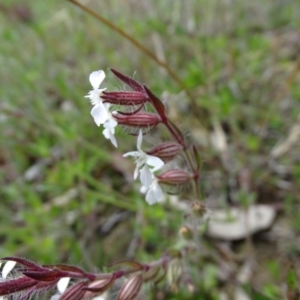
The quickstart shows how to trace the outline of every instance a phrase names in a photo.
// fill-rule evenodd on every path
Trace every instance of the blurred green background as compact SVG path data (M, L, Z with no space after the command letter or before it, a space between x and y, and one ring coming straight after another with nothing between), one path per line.
M299 234L300 166L299 162L300 104L300 2L296 0L251 1L201 0L175 1L135 0L81 1L87 6L124 30L165 62L178 76L193 96L192 101L167 72L116 32L67 1L32 1L2 0L0 6L0 185L0 257L14 255L23 256L41 263L64 263L76 264L89 270L98 270L118 259L130 257L143 261L151 261L173 246L177 238L177 231L183 223L182 213L169 204L148 206L138 191L139 185L130 181L134 167L130 161L122 159L122 153L135 149L135 138L118 131L119 148L115 149L104 138L90 116L91 104L84 97L91 88L88 78L91 71L100 69L107 70L107 78L103 86L111 90L123 90L123 85L107 69L114 68L144 83L166 102L170 117L180 125L191 141L197 145L203 160L201 188L206 205L212 209L239 199L240 183L239 179L245 170L249 176L249 198L257 203L266 203L276 206L280 212L275 224L282 232L266 242L262 237L253 241L257 256L257 269L246 288L258 290L260 299L283 299L282 290L286 287L297 290L297 285L290 286L288 278L297 276L300 269L293 263L298 258L300 245ZM208 299L218 299L220 286L216 274L219 265L200 258L198 267L204 275L199 294ZM228 150L225 158L209 139L219 125L226 137ZM206 240L206 248L214 249L216 241ZM276 147L282 144L286 147L278 154L274 154ZM183 289L180 299L189 298ZM176 293L171 293L168 299L176 299ZM243 242L239 242L238 249L243 248Z

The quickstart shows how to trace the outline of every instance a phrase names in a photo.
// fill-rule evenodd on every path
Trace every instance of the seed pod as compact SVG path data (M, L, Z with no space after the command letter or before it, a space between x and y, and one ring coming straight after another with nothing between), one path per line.
M182 148L178 143L172 141L170 142L165 142L158 145L154 147L150 150L146 152L148 155L152 155L158 157L164 161L164 162L172 160L175 156L176 157Z
M137 91L128 91L130 92L124 91L120 91L122 92L102 92L101 97L102 98L104 103L110 103L116 105L120 105L129 106L138 105L146 103L149 99L147 95L145 93Z
M161 121L159 116L157 114L142 112L138 112L138 113L131 115L126 115L119 113L114 113L113 115L114 119L118 122L119 125L122 125L131 127L135 127L139 129L145 128L149 128L152 129Z
M160 183L164 183L170 185L180 185L185 183L191 179L191 178L190 174L183 170L179 169L174 169L165 172L159 175L157 175L158 180Z
M83 281L81 281L79 282L74 284L66 290L67 291L63 293L59 299L62 300L78 300L82 299L86 292L85 291L83 288L87 286L87 282Z
M131 277L122 285L124 286L122 286L117 299L120 300L131 300L135 299L135 298L139 292L142 286L143 281L142 276L143 275L139 274Z

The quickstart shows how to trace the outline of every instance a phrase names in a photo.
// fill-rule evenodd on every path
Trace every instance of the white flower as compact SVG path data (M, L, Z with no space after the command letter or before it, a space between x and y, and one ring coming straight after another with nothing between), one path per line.
M143 135L141 130L140 129L139 134L137 140L137 150L139 151L134 151L128 152L123 155L123 157L132 156L135 158L136 167L134 173L134 179L137 179L138 175L139 171L140 173L140 179L143 185L144 186L149 187L152 181L152 173L160 169L164 164L164 162L159 158L158 157L146 154L141 148ZM149 168L150 165L153 168Z
M163 192L160 186L156 177L152 174L152 178L151 183L148 187L143 185L140 190L142 194L143 193L146 194L146 202L150 205L160 202L163 200L164 196Z
M95 71L90 74L89 79L91 84L94 89L88 93L85 97L90 99L91 103L94 107L92 108L91 113L97 126L103 125L104 127L103 134L106 139L110 139L113 145L117 148L117 142L114 135L115 131L115 127L116 127L118 123L113 117L111 112L109 111L110 105L109 103L103 103L101 98L101 94L106 88L102 89L98 89L100 85L105 78L105 73L101 70Z
M105 75L104 71L100 70L99 71L95 71L90 74L89 79L90 82L93 88L93 90L89 91L88 95L84 97L91 99L90 100L92 105L94 105L93 109L91 111L91 115L93 116L94 120L98 127L99 126L105 123L109 116L109 113L106 108L105 104L103 104L101 97L101 93L107 88L101 89L99 89L100 84L101 84L105 77Z

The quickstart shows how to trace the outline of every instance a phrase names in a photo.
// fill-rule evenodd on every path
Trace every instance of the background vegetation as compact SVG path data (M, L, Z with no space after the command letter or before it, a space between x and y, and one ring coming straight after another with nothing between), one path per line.
M181 79L192 95L191 100L166 71L126 40L97 20L67 1L32 1L2 0L0 7L0 100L0 225L0 257L14 255L23 256L42 263L66 263L75 264L90 270L100 269L116 260L131 257L146 262L158 257L176 241L178 230L182 222L182 212L167 204L149 207L131 180L134 166L120 155L135 148L135 139L118 132L119 147L116 151L104 138L90 116L91 105L84 97L90 89L88 75L92 70L114 68L134 77L148 86L166 102L171 118L182 126L189 137L197 146L203 158L202 184L203 198L210 209L241 201L271 204L278 210L278 216L270 231L253 238L256 264L248 284L244 287L254 299L283 299L284 290L288 290L290 299L297 299L299 264L299 236L300 166L299 162L300 102L300 2L296 0L252 1L199 0L179 1L141 1L136 0L84 1L86 5L127 32L166 63ZM217 276L219 265L203 256L203 260L197 262L204 274L197 300L201 294L206 299L219 299L219 293L222 288ZM226 156L212 145L210 138L219 126L225 136L228 149ZM119 89L123 87L108 71L105 86L111 89ZM217 255L221 241L204 239L205 247ZM180 295L170 292L161 299L186 299L193 296L183 289ZM249 191L243 198L240 194L240 178L246 172ZM244 251L244 241L226 244L237 256ZM275 150L278 145L285 145L284 149L278 154Z

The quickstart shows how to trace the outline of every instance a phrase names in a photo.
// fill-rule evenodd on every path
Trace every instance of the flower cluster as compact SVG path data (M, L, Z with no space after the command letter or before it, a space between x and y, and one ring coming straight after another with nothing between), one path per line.
M90 99L91 102L94 106L91 113L97 126L103 125L104 127L103 133L106 139L110 139L113 145L117 148L117 142L114 135L115 131L115 127L117 126L117 122L110 111L110 103L104 103L101 97L102 93L106 89L98 89L104 79L105 75L104 71L100 70L101 71L96 71L91 73L89 77L90 82L93 88L86 97Z
M133 176L134 180L139 179L142 186L140 190L145 194L146 201L151 204L162 201L164 194L161 185L173 188L179 187L191 182L194 188L195 196L198 200L199 195L198 186L199 172L201 161L195 148L189 149L182 133L178 127L168 119L163 103L145 86L115 70L111 70L115 76L129 86L130 91L116 91L110 92L100 86L105 78L105 73L101 70L91 73L89 78L93 89L87 95L93 106L91 114L97 126L103 126L103 135L117 148L117 141L115 135L116 126L130 128L132 135L137 136L136 150L125 153L123 157L133 157L136 165ZM142 284L151 281L155 284L165 278L177 283L182 272L180 265L181 252L173 251L170 254L166 253L158 260L148 264L144 264L131 260L122 261L113 265L118 270L107 273L88 273L77 267L63 264L49 265L40 265L26 259L15 257L7 257L0 260L0 268L4 264L0 277L0 300L11 296L21 300L31 298L39 293L46 293L51 290L56 291L50 300L59 300L102 299L112 286L121 285L117 295L117 300L132 300L141 294ZM162 126L169 133L169 140L158 143L146 151L143 143L143 137L151 132L158 125ZM185 161L185 168L180 168L175 162L180 155ZM182 235L189 236L189 227L185 226L181 231Z
M1 259L0 264L5 263L2 271L2 279L0 271L0 299L5 299L1 296L15 295L20 300L26 300L40 293L44 293L55 290L55 294L50 298L53 300L106 299L102 296L118 281L124 281L118 293L117 300L134 300L140 292L143 282L154 281L158 278L166 275L165 269L168 265L172 258L165 256L160 259L149 264L145 264L130 260L121 261L110 267L117 267L118 270L108 273L88 273L81 269L75 266L62 264L54 265L40 265L27 259L16 257L7 257Z
M188 171L177 169L170 169L156 176L156 172L168 167L166 164L178 156L181 151L185 152L185 156L189 155L186 151L187 147L182 134L178 127L167 118L164 105L147 87L117 71L112 68L112 72L130 88L130 91L117 91L109 92L104 88L99 88L106 75L102 70L91 72L89 79L93 89L86 97L89 98L93 106L91 113L97 126L104 126L103 134L105 138L110 140L115 147L117 147L117 142L115 136L115 129L117 125L129 128L132 130L133 135L137 135L137 150L125 153L124 157L132 156L135 160L136 166L134 173L134 179L140 178L142 186L140 191L146 195L146 201L150 204L154 204L163 200L164 194L160 185L161 184L172 186L177 186L185 184L193 178L196 183L198 176L198 166L194 167L190 166L191 175ZM170 133L171 140L166 142L160 143L148 151L142 150L143 135L152 131L159 124L164 125ZM192 161L189 157L186 161Z

